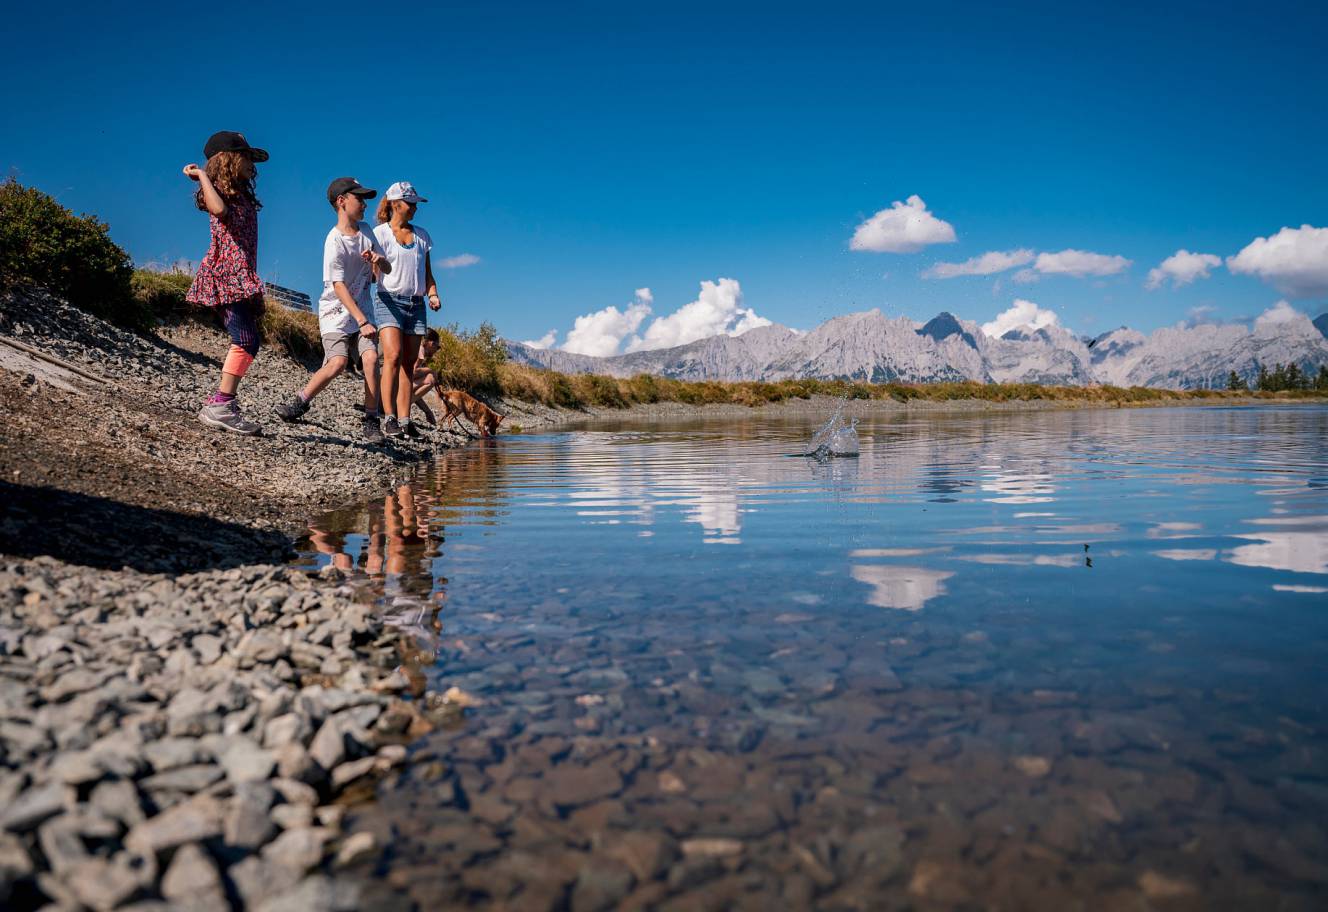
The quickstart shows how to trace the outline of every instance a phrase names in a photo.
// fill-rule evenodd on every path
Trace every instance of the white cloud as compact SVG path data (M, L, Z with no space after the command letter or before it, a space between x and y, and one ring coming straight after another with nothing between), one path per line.
M1285 227L1271 237L1255 239L1237 254L1226 259L1227 267L1232 273L1254 275L1293 298L1311 298L1328 295L1328 228L1316 228L1306 224L1297 229Z
M551 329L544 335L536 340L525 340L522 344L532 348L542 350L552 348L556 342L557 333L555 329Z
M567 334L562 350L573 353L603 357L617 354L622 340L636 332L641 324L651 312L651 295L648 289L637 289L636 300L621 311L616 306L609 306L595 312L577 317L572 328Z
M943 279L961 276L983 276L1002 272L1017 266L1022 266L1032 261L1034 257L1033 251L1028 249L1018 249L1009 251L992 251L959 263L939 262L921 274L925 278L934 278Z
M1265 328L1296 321L1309 319L1285 300L1280 300L1257 317L1254 322L1255 329Z
M1068 249L1055 253L1039 253L1033 266L1039 273L1067 275L1078 277L1091 276L1104 276L1116 274L1129 267L1132 261L1120 255L1107 255L1073 249Z
M439 263L440 268L447 269L462 268L480 263L481 259L476 255L469 253L463 253L458 255L453 256L442 259Z
M880 210L857 227L850 242L850 250L877 252L912 253L932 244L955 242L956 236L953 226L928 212L924 202L918 195L912 195L904 202L895 201L889 209Z
M742 294L739 281L729 278L720 278L717 282L701 281L699 297L669 315L656 318L642 336L633 338L628 345L627 352L672 347L719 334L736 335L761 326L770 325L770 321L756 314L754 310L742 306Z
M1185 285L1201 278L1205 279L1209 277L1211 269L1222 264L1221 257L1211 254L1193 253L1181 248L1174 254L1163 260L1159 266L1149 271L1146 283L1147 289L1156 289L1169 279L1173 288Z
M1013 281L1019 284L1032 284L1037 282L1040 278L1037 272L1032 268L1026 268L1018 271L1011 277Z
M1033 302L1023 299L1016 299L1011 307L996 316L992 321L982 324L981 329L989 337L998 338L1015 327L1028 326L1035 330L1058 324L1058 317L1053 311L1042 308Z

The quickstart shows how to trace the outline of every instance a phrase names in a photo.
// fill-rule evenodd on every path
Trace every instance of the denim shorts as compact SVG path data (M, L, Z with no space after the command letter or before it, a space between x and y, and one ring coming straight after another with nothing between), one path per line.
M424 298L420 296L411 297L394 295L380 290L376 294L374 312L376 328L380 331L385 328L399 328L404 335L423 336L427 334L427 316Z

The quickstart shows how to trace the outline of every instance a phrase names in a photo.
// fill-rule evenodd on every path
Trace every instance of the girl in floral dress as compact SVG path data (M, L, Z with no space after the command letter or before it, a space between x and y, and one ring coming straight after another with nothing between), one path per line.
M236 389L259 351L259 321L263 311L264 285L257 275L257 214L261 206L254 192L255 164L269 159L268 152L250 146L242 134L224 130L211 136L205 145L206 164L203 169L192 163L184 167L184 174L200 184L195 196L198 209L208 212L212 239L185 299L198 305L217 309L232 340L216 391L206 400L197 418L205 424L243 435L257 434L259 425L241 416L236 400Z

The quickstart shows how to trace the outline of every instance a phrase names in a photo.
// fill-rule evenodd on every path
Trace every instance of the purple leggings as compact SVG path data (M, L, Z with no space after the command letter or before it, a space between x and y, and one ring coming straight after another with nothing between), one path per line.
M258 353L260 345L258 322L262 315L264 307L263 297L256 295L231 304L224 305L220 308L224 325L234 345L244 351L252 358Z

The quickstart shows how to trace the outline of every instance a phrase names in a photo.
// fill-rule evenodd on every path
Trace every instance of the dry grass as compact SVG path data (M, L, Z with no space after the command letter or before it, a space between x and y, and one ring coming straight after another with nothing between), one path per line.
M753 407L819 395L865 400L928 401L975 400L997 402L1026 401L1060 401L1127 405L1157 402L1187 402L1229 399L1294 399L1315 397L1314 392L1256 393L1209 390L1178 391L1137 387L1092 386L1082 387L1023 384L986 384L974 382L921 384L888 383L874 384L837 380L792 380L765 382L682 381L642 374L627 379L598 375L566 375L544 369L504 362L496 367L496 384L474 392L495 393L506 398L565 408L624 408L639 404L674 402L697 405L732 404Z

